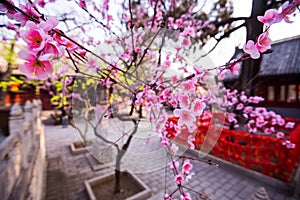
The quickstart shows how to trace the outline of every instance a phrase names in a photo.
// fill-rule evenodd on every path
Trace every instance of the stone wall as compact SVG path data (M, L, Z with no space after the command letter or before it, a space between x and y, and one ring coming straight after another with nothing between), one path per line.
M45 148L44 127L41 122L41 104L40 100L34 100L31 102L28 100L22 108L19 104L15 104L10 108L9 127L9 135L0 143L0 200L25 200L29 199L38 200L43 199L45 183L45 169L46 164L45 157Z

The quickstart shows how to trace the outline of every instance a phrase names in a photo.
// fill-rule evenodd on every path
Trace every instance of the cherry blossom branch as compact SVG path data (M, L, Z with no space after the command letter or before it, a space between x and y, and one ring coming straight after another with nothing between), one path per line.
M80 8L86 12L89 16L95 20L95 22L97 22L99 24L114 35L115 37L116 35L117 39L121 41L121 40L115 32L113 31L106 25L102 22L97 19L99 18L97 18L88 11L87 8L84 7L79 5L79 3L74 0L74 2L78 4Z
M181 159L187 159L191 160L200 161L208 164L215 167L219 167L219 164L218 163L213 161L214 160L202 158L197 158L183 155L181 156L175 156Z

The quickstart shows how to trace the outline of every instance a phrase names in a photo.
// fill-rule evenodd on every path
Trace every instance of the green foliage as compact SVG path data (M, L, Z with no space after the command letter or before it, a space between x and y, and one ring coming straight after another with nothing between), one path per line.
M3 44L2 42L2 46L3 50L1 51L0 52L0 57L4 58L7 62L9 65L10 63L10 68L14 64L18 57L17 53L14 50L15 42L13 39L10 44Z
M67 98L65 97L67 96L62 96L62 94L58 94L60 95L54 95L50 100L51 104L55 106L55 108L58 108L56 109L63 107L64 104L65 106L68 102Z

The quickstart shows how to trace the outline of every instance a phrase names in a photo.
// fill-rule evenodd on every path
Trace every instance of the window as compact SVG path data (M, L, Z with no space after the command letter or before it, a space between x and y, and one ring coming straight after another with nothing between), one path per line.
M281 85L280 88L280 92L279 101L285 101L286 92L286 88L285 85Z
M270 101L274 101L275 97L275 95L274 86L268 86L267 91L267 100Z
M296 87L297 88L295 84L291 84L293 85L288 85L287 101L288 103L295 102L296 102L297 99L296 96L297 98L296 93L297 95L296 91Z

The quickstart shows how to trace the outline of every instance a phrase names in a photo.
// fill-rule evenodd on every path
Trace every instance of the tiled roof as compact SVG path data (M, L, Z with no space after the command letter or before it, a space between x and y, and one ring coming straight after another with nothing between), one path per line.
M300 37L296 37L294 38L289 38L288 40L284 40L276 43L272 45L273 52L270 54L264 55L261 63L260 76L282 75L295 74L300 74Z
M273 53L263 55L262 62L261 61L259 76L270 76L287 75L294 74L292 75L299 74L300 76L300 36L289 38L272 43L272 47ZM236 80L239 76L231 74L227 74L224 81ZM238 58L242 55L242 51L243 50L239 49L234 53L234 57Z

